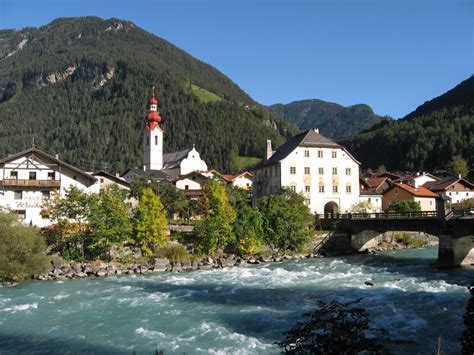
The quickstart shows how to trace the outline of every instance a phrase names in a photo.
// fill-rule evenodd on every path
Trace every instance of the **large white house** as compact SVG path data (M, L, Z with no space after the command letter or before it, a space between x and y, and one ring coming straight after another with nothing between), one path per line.
M342 146L319 134L319 129L311 129L291 138L274 152L271 147L271 141L267 141L267 156L265 160L253 169L253 201L254 205L262 196L278 193L282 188L288 188L303 195L310 210L315 213L347 213L353 205L359 203L359 162Z
M36 148L31 148L9 156L0 161L0 207L14 211L19 219L29 224L41 227L51 224L49 220L41 216L41 212L43 201L50 198L54 192L59 192L62 196L66 190L73 186L87 193L100 193L100 183L97 178L46 153Z
M161 117L158 111L158 103L156 96L155 89L153 88L152 96L149 103L149 112L146 118L147 124L144 129L143 142L144 165L142 171L137 168L132 168L127 170L121 175L127 182L131 182L138 176L152 176L159 179L172 179L189 173L195 171L203 171L208 169L207 164L201 158L199 153L194 146L185 150L163 154L163 138L164 130L160 127Z

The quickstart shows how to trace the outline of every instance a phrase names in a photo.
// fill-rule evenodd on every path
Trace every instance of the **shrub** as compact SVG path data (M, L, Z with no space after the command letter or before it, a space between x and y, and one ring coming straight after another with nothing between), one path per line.
M190 260L190 256L187 250L183 245L179 244L170 244L165 247L160 249L158 253L158 256L168 258L170 262L175 263L181 263L186 262Z
M410 212L421 212L421 207L416 201L410 200L400 200L396 201L393 201L389 206L389 212L407 213Z
M37 232L35 228L18 223L16 217L12 214L0 211L0 279L7 281L18 281L25 280L48 269L48 260L46 256L46 247L43 239Z
M361 352L378 353L389 353L383 344L391 342L385 329L375 329L370 327L368 323L368 313L364 308L352 306L361 300L360 299L353 302L345 303L341 303L334 301L327 303L318 300L318 308L311 312L304 314L305 321L296 324L290 331L286 332L284 341L277 343L283 350L284 353L296 354L356 354Z

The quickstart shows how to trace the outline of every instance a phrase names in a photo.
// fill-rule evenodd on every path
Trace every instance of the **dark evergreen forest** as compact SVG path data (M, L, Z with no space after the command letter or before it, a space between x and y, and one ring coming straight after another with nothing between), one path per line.
M163 127L165 131L165 152L189 148L194 143L209 166L226 172L235 170L234 162L237 156L263 157L266 139L272 139L277 144L283 143L284 136L297 132L295 128L254 101L226 76L214 68L198 60L164 40L142 30L130 22L115 19L105 20L89 17L56 20L38 29L30 28L19 31L5 30L0 32L0 157L31 147L33 135L36 146L52 154L59 153L63 160L87 170L106 169L112 172L142 165L142 132L152 85L156 86Z
M365 167L376 168L383 163L387 169L416 170L445 170L455 156L460 156L467 161L470 170L474 170L474 76L471 76L450 91L420 106L416 110L400 120L383 122L364 132L357 135L347 144L349 148Z
M365 104L358 104L347 107L334 103L324 101L317 99L295 101L288 104L275 104L267 107L272 111L278 114L284 118L289 122L294 124L302 130L313 128L318 128L322 134L337 141L346 140L352 138L355 134L367 129L383 121L387 121L392 118L387 116L382 117L374 113L371 107Z

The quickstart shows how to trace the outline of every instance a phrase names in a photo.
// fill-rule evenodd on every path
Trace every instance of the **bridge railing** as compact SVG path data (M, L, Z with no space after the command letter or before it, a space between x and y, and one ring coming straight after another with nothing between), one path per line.
M420 212L391 212L369 213L356 213L334 214L322 214L318 215L320 219L331 219L335 220L346 219L436 219L438 216L436 211L424 211Z

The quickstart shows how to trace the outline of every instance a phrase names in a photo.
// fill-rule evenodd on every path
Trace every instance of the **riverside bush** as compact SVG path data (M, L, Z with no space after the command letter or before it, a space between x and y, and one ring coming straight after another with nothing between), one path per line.
M170 262L175 263L181 263L186 262L190 260L190 256L187 250L183 245L179 244L170 244L165 247L160 249L157 254L159 254L156 256L163 257L167 257Z
M35 228L21 224L16 219L15 215L1 211L0 212L0 279L4 281L20 281L25 280L43 272L48 268L48 260L46 256L46 247L43 239L38 233Z

